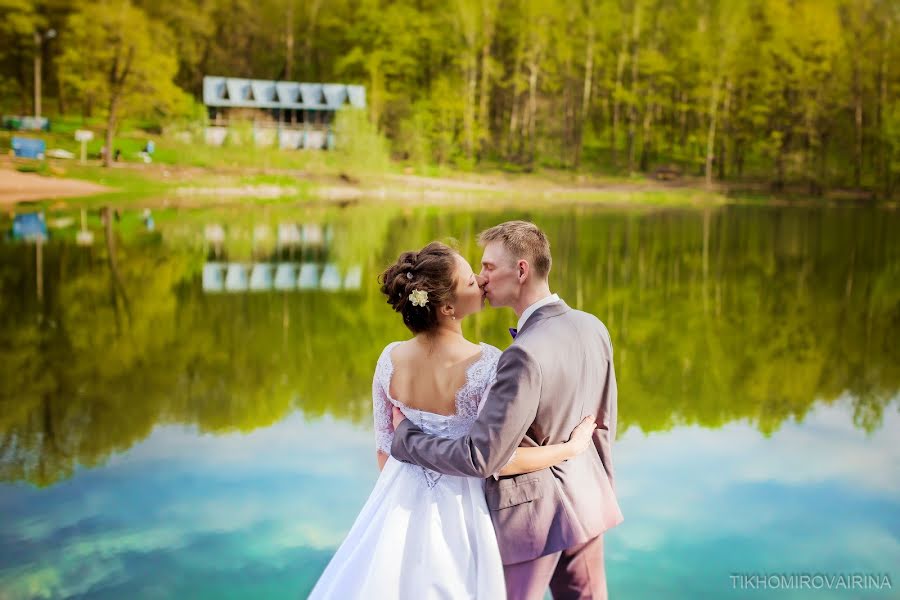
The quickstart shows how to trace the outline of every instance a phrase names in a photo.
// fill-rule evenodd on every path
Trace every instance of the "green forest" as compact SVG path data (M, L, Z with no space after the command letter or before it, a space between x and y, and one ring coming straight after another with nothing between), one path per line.
M353 0L0 0L0 105L6 113L32 114L35 53L42 59L44 114L144 119L162 132L173 124L206 119L200 96L203 75L360 84L366 86L369 116L389 142L392 158L411 165L446 165L466 171L488 165L516 172L552 169L611 174L668 173L812 194L846 190L884 198L896 193L900 176L900 4L891 0L453 0L449 2Z

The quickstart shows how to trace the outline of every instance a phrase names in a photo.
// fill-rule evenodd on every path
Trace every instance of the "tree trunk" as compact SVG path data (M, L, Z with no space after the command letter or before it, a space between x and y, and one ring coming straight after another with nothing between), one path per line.
M576 129L576 137L574 163L576 170L580 164L582 150L584 125L589 111L591 96L593 76L594 40L593 12L591 7L588 13L589 22L588 27L588 35L585 60L585 64L580 112L577 118Z
M712 172L715 144L719 97L721 84L721 80L717 78L713 85L712 95L709 110L709 123L707 133L705 170L705 181L707 188L712 188Z
M57 72L56 80L57 96L58 110L60 115L65 115L67 112L67 100L65 87L61 81ZM55 67L55 60L54 65Z
M506 143L506 151L507 159L511 158L513 153L513 147L520 118L519 115L519 81L522 75L523 49L524 43L520 35L520 37L517 42L514 72L512 82L512 99L509 124Z
M855 63L853 71L854 105L855 144L854 145L854 185L857 189L861 188L861 177L863 166L863 102L859 68L858 63Z
M726 167L728 157L726 153L726 144L728 140L731 128L730 121L730 116L732 92L732 83L731 79L726 79L725 90L725 94L723 104L722 126L718 128L722 130L718 137L718 159L717 163L718 169L718 178L721 182L726 176Z
M775 162L775 175L774 190L779 192L783 190L785 186L786 172L786 153L791 141L791 133L790 129L784 129L780 132L783 134L777 150Z
M639 2L635 5L631 39L632 50L631 63L631 83L632 99L630 104L629 115L628 138L627 142L628 152L628 168L629 172L634 171L636 143L635 145L636 130L638 115L637 99L639 70L639 43L641 24L641 6Z
M477 139L476 130L477 124L476 120L477 114L477 108L476 101L478 81L477 62L477 54L473 53L468 86L468 102L470 114L469 117L470 126L469 131L469 139L468 158L472 159L477 151Z
M491 57L490 52L494 37L495 21L493 12L488 10L488 6L486 2L482 5L483 25L483 32L481 52L481 73L479 91L479 108L478 113L479 135L479 150L489 138L490 129L489 124L489 102L491 90Z
M621 115L621 97L623 85L622 79L624 74L625 61L627 57L628 43L628 37L623 27L622 34L621 45L617 60L616 71L616 77L613 98L613 114L610 143L612 154L612 160L614 164L618 162L618 132Z
M124 61L122 61L122 49L120 45L116 51L109 74L110 96L106 136L106 152L103 158L103 166L107 167L111 166L114 153L113 142L116 123L116 114L121 94L130 75L130 69L134 55L134 47L129 47Z
M827 150L829 138L830 137L827 133L823 133L820 140L819 157L818 181L819 193L820 196L824 196L827 192L828 187L827 166Z
M645 111L642 125L641 152L640 164L639 167L641 171L645 171L649 170L650 153L654 145L651 139L651 135L653 119L656 109L655 104L647 107Z
M305 64L314 66L315 73L306 72L315 80L319 77L320 72L318 60L318 52L314 52L313 42L316 38L317 16L322 4L322 0L314 0L309 4L308 21L304 38L304 54L302 58Z
M106 150L103 157L103 167L111 167L114 152L113 143L116 124L116 113L118 106L118 95L114 93L111 98L109 108L105 139L106 139L105 146Z
M367 69L369 76L371 94L368 102L370 109L370 117L373 123L380 128L380 119L383 107L385 86L384 79L380 64L380 57L373 54L367 64ZM367 90L367 96L369 95Z
M285 18L285 64L283 78L286 82L292 80L292 73L294 53L294 0L286 0L287 4Z
M877 127L881 140L879 147L879 172L885 198L889 198L892 190L891 179L890 150L888 136L885 126L884 112L887 107L888 83L888 56L890 47L892 21L888 19L884 26L882 49L882 54L879 69L879 90L877 112Z
M516 132L518 124L518 95L515 90L515 85L514 87L512 97L512 103L506 143L506 155L507 159L511 159L513 155L513 147L516 136Z
M529 155L529 163L533 166L535 160L536 150L536 123L537 101L537 85L539 73L538 61L535 60L529 64L529 89L528 112L528 127Z
M575 107L575 94L573 88L571 74L573 69L572 64L571 57L567 57L561 73L565 74L562 79L563 101L561 143L559 150L559 158L561 163L571 167L570 157L574 151L575 121L577 111Z
M20 107L19 112L24 115L28 114L29 110L28 106L31 101L29 94L28 76L26 72L26 62L24 56L18 63L16 71L18 86L20 93Z

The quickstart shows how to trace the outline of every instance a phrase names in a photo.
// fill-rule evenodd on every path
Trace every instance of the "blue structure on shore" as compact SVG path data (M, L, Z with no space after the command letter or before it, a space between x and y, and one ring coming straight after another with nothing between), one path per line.
M46 145L44 140L32 138L14 137L12 139L11 146L17 158L43 159L46 151Z
M335 140L331 127L336 112L346 106L362 109L366 108L366 92L364 86L329 83L311 83L205 76L203 82L203 101L208 110L210 124L206 132L207 144L222 145L228 137L235 143L251 142L260 146L277 145L282 148L332 148ZM250 112L253 126L252 140L240 139L240 133L229 128L235 110L241 110L241 120L248 120L248 109L257 109Z
M232 108L254 108L288 114L292 111L302 112L313 111L335 112L345 105L362 108L366 106L365 87L356 85L286 82L237 78L205 76L203 80L203 100L213 118L223 109Z

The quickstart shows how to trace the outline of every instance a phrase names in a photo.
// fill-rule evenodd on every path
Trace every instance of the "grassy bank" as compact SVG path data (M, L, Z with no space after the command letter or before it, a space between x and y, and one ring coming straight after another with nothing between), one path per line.
M398 162L378 161L374 168L361 152L290 151L256 147L251 144L212 147L194 140L201 134L184 129L181 133L164 135L149 132L135 123L127 123L113 145L122 155L112 168L102 167L99 160L103 136L101 120L54 119L52 131L36 133L0 132L0 152L8 154L13 135L45 139L48 150L61 149L80 155L80 144L73 139L75 130L85 128L95 132L95 139L87 144L88 161L52 159L43 162L6 159L1 168L28 170L50 177L81 179L104 185L112 191L65 200L69 206L93 206L107 204L156 207L288 203L390 203L407 205L482 204L493 206L536 206L576 204L668 206L715 205L729 203L822 202L827 199L808 197L802 193L777 195L748 186L736 190L723 183L708 190L699 178L681 177L673 181L657 181L643 174L602 174L548 169L531 173L511 172L500 165L485 165L473 171L462 171L446 166L409 166ZM152 162L147 164L140 153L149 140L155 144Z

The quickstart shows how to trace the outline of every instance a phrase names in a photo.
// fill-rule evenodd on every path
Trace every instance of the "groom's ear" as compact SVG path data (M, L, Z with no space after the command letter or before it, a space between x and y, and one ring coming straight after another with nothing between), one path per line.
M530 266L527 261L523 259L518 261L517 266L518 273L517 274L520 283L523 283L526 279L530 272Z

